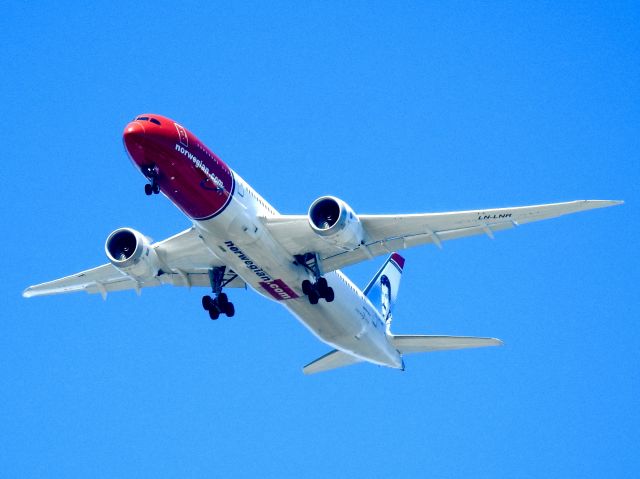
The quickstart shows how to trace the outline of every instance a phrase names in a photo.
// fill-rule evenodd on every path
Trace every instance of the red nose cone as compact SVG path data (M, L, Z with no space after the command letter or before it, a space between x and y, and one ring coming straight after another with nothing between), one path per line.
M145 130L142 124L135 121L130 123L126 126L124 131L123 136L125 143L127 143L131 141L135 141L140 142L144 136Z
M127 125L123 133L123 139L126 149L134 160L138 162L144 158L143 140L145 134L145 130L142 124L134 121Z

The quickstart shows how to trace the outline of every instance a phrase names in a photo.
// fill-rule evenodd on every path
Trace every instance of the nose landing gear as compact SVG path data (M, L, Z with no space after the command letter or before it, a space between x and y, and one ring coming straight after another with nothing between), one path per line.
M225 267L217 267L209 270L209 275L212 291L215 296L213 297L206 295L202 297L202 305L204 310L208 311L210 319L217 320L221 313L232 318L235 314L235 307L228 299L227 295L222 291Z
M158 194L160 191L159 185L157 184L158 172L156 166L152 165L145 168L144 173L146 177L150 179L150 183L145 184L144 190L146 195L149 196L153 194Z
M153 194L158 194L160 190L159 191L159 186L153 182L150 184L145 184L145 193L148 197L149 196Z

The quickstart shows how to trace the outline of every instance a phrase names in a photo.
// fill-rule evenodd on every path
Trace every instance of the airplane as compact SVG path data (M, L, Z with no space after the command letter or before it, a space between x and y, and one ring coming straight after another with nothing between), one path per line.
M143 288L164 285L209 287L213 294L202 296L202 307L213 321L221 316L234 317L235 307L224 290L248 287L267 298L280 303L319 339L334 349L303 367L305 375L365 362L405 370L404 354L502 345L500 339L485 337L418 335L396 335L391 332L392 311L396 300L405 260L397 251L425 244L432 244L441 248L444 241L483 234L493 238L494 233L527 223L591 209L619 205L622 201L586 200L518 207L418 214L359 215L342 199L325 195L312 202L306 215L282 215L192 133L177 122L158 114L142 114L126 125L123 134L124 147L134 165L147 180L143 190L149 196L162 193L192 221L191 227L165 240L153 243L143 234L131 228L118 228L107 237L105 248L108 263L67 277L29 287L22 294L27 297L83 291L105 295L113 291L134 290L139 294ZM388 256L382 267L362 291L339 269L382 255Z

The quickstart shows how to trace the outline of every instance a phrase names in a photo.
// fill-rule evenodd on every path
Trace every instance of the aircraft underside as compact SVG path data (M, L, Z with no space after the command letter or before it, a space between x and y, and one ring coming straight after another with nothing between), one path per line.
M209 288L212 293L202 296L202 306L209 318L232 317L238 313L231 299L233 289L250 287L264 297L280 303L317 337L335 349L305 366L304 372L309 374L366 361L404 370L403 354L501 345L496 338L411 335L393 335L390 330L393 306L397 297L404 261L397 251L428 243L441 248L445 241L482 234L493 239L495 233L527 223L591 209L618 205L621 201L587 200L530 206L433 213L381 215L359 215L342 199L325 195L314 201L305 215L281 215L197 138L178 123L160 115L142 114L126 126L123 136L125 147L133 164L147 180L143 192L152 198L161 193L176 205L193 223L192 227L165 240L153 243L141 233L130 228L120 228L107 237L105 249L109 263L63 278L27 288L23 294L27 297L81 291L106 295L111 292L165 285ZM359 289L339 269L383 255L388 258L364 290Z

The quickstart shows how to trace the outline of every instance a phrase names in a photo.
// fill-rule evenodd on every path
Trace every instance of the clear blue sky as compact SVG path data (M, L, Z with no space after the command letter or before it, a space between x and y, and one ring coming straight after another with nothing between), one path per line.
M254 2L224 6L209 2L108 2L108 8L68 2L50 4L5 1L0 20L0 102L2 114L2 319L0 323L0 475L4 477L429 477L636 477L639 468L640 336L639 294L640 8L637 2L493 2ZM232 291L237 317L211 322L200 308L200 290L162 288L110 295L108 300L81 294L25 300L19 294L27 286L105 263L103 241L115 227L132 226L159 241L190 224L165 197L145 197L142 177L127 160L120 137L125 124L140 112L157 112L178 120L193 131L283 213L303 213L320 194L336 194L361 213L421 212L496 207L591 198L626 200L626 205L525 226L489 238L477 237L409 251L394 324L396 332L495 336L504 340L505 347L408 357L406 373L363 365L307 378L300 367L328 350L279 306L248 291ZM362 286L382 259L346 270Z

